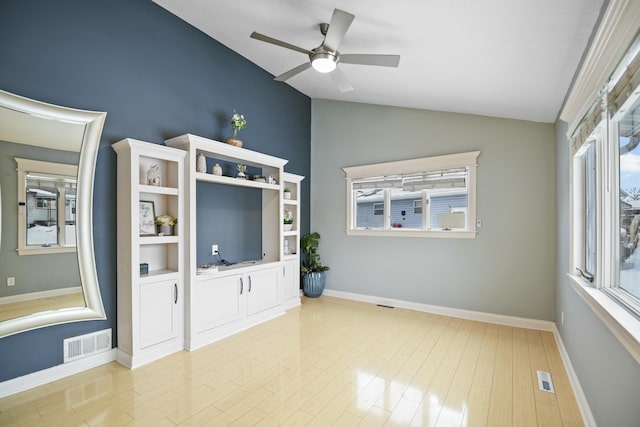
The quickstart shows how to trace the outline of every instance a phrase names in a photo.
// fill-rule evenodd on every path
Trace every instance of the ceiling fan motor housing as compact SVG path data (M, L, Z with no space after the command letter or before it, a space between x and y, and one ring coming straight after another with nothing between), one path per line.
M322 73L327 73L333 71L339 61L339 52L335 51L331 51L327 49L322 45L312 50L313 53L309 54L309 57L311 61L313 68Z

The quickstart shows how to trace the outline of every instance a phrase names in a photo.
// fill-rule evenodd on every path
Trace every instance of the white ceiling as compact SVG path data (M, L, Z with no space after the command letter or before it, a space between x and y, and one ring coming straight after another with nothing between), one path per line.
M330 77L309 69L281 84L288 84L312 98L317 98L493 116L554 123L598 17L604 0L344 0L337 2L325 0L274 0L270 1L212 0L153 0L158 4L275 76L308 61L308 57L304 54L249 38L250 32L255 31L307 49L317 47L323 40L317 24L329 21L335 6L356 16L339 49L341 53L400 54L399 68L338 64L355 89L341 94Z

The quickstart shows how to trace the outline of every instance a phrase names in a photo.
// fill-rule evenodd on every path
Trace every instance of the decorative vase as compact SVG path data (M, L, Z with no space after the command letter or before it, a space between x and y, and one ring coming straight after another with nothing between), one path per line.
M174 229L174 225L158 225L158 234L162 236L173 236Z
M293 224L284 224L284 231L291 231L293 228Z
M226 143L240 148L243 146L243 142L241 140L233 138L230 138L226 140Z
M149 169L147 172L147 184L149 185L160 186L161 180L159 165L155 164L153 164Z
M196 161L196 172L202 173L206 173L206 158L204 154L200 152L197 156Z
M222 174L222 168L217 162L212 168L212 174L214 175L221 176Z
M287 200L290 200L291 198L291 192L287 191L283 192L283 198Z
M320 297L325 287L325 271L315 271L313 272L303 274L303 289L304 295L311 298L315 298Z

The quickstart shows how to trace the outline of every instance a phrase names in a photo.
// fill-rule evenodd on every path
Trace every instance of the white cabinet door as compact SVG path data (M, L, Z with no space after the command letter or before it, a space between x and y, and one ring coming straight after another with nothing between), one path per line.
M276 306L280 304L278 291L279 267L254 271L250 272L245 275L246 279L245 287L247 291L247 314L251 315Z
M146 283L140 285L139 304L140 309L139 314L140 348L145 348L178 337L179 333L178 326L182 323L178 320L180 299L178 281L176 280L170 280L166 281Z
M194 319L195 334L200 333L239 319L243 315L241 304L243 293L247 292L247 286L241 282L243 275L241 274L231 276L216 278L196 282L194 295L192 298L192 309L195 317Z
M300 278L299 271L299 266L297 258L296 260L285 261L283 264L283 297L285 301L299 297Z

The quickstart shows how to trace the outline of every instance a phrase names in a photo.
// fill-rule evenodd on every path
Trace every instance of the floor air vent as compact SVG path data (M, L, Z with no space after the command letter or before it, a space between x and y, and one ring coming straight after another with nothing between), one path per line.
M553 385L551 378L551 374L548 372L538 370L537 373L538 382L540 390L552 393L555 393Z
M106 329L104 330L84 335L65 339L63 344L64 348L64 363L76 360L101 352L106 351L111 349L111 329Z

